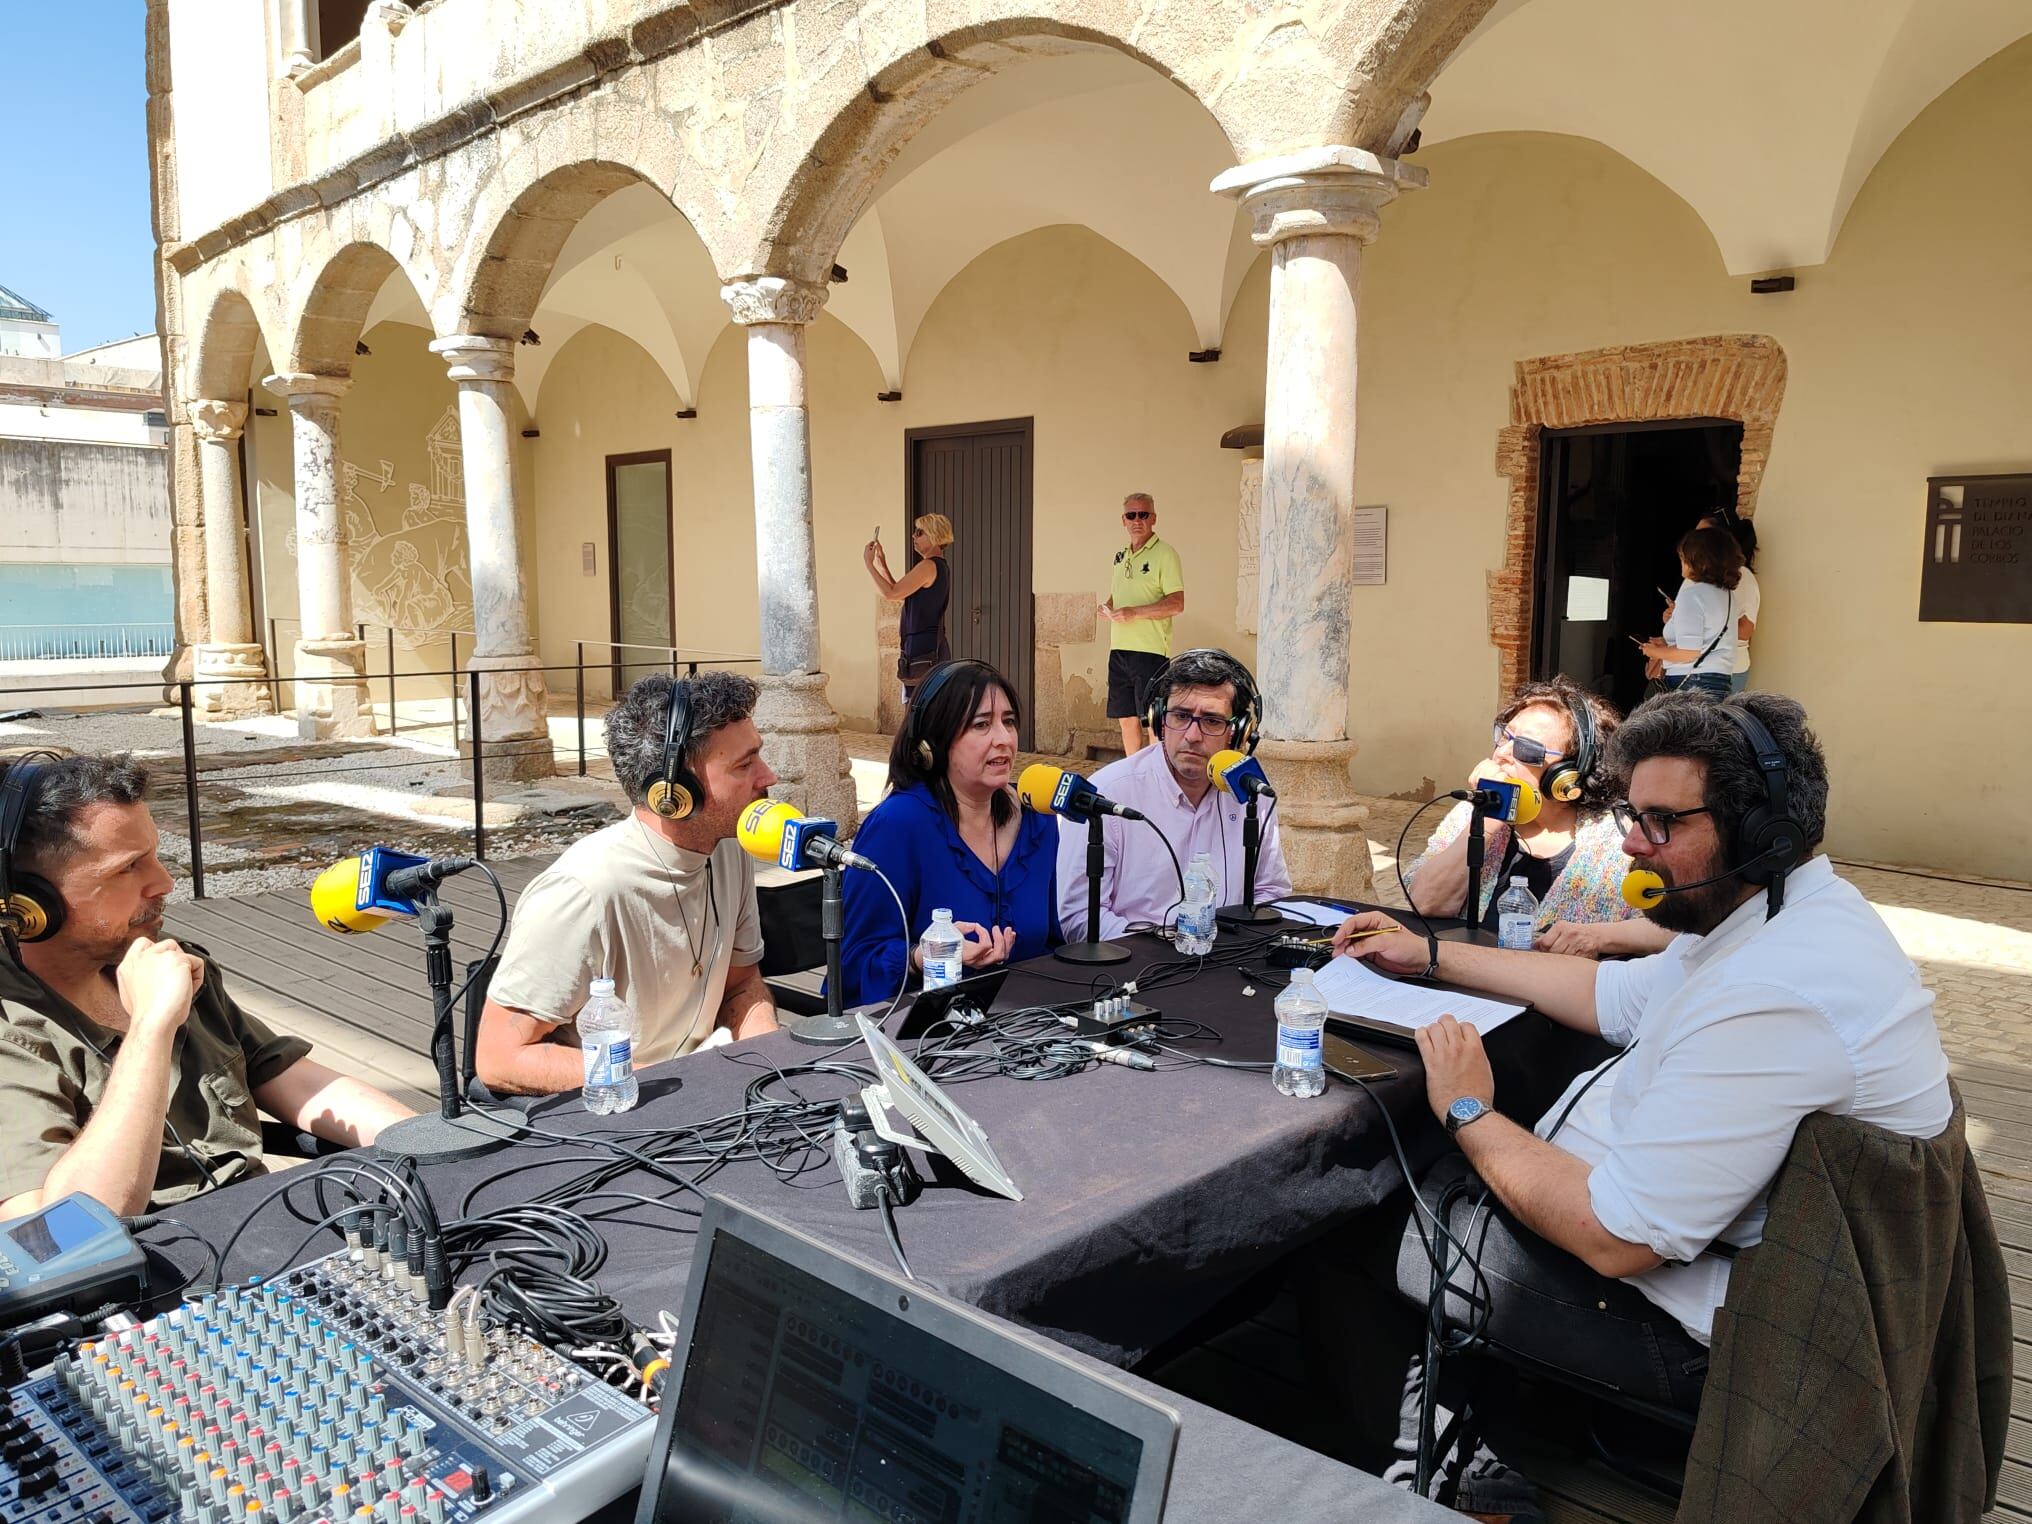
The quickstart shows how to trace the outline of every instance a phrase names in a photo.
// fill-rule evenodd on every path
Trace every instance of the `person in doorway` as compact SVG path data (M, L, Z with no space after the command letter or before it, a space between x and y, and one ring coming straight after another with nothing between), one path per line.
M949 909L963 938L962 957L968 972L1043 954L1058 941L1054 884L1058 835L1052 817L1021 809L1012 786L1021 714L1012 687L993 666L978 661L954 661L935 670L920 687L891 748L887 795L862 821L853 847L881 867L897 898L871 873L846 874L842 950L843 999L849 1005L893 997L922 973L917 941L939 908Z
M1182 864L1205 851L1215 864L1220 902L1240 903L1244 868L1241 802L1217 790L1209 777L1209 761L1219 750L1248 747L1261 718L1261 703L1250 670L1225 650L1192 649L1167 662L1148 687L1146 715L1160 743L1101 768L1090 780L1105 796L1143 812L1150 826L1108 818L1102 822L1106 854L1100 886L1100 937L1112 940L1139 926L1164 926L1179 901L1179 885L1167 841ZM1084 938L1087 921L1087 825L1061 818L1057 870L1059 925L1067 939ZM1292 892L1274 804L1262 822L1255 899L1261 905Z
M1527 784L1539 794L1542 806L1532 822L1513 826L1491 819L1485 826L1485 869L1469 920L1488 931L1497 929L1497 902L1512 876L1522 876L1539 903L1538 945L1548 951L1596 957L1656 952L1670 939L1623 902L1619 887L1630 867L1618 830L1608 813L1606 753L1622 719L1613 704L1563 675L1521 686L1495 715L1490 755L1471 770L1468 789L1492 778ZM1422 854L1404 870L1411 904L1421 915L1461 915L1464 910L1472 805L1461 801L1445 816Z
M680 1056L709 1041L739 1040L776 1029L775 1005L759 969L763 948L753 860L735 839L738 816L778 780L761 756L762 741L751 716L760 691L753 679L710 670L682 680L657 673L637 681L606 717L605 734L616 777L632 807L628 816L576 842L524 889L483 1010L474 1064L478 1078L496 1093L547 1094L580 1088L585 1074L572 1021L587 999L592 978L610 976L639 1023L633 1058L638 1066Z
M0 1217L17 1216L82 1191L122 1216L165 1207L213 1188L264 1174L261 1114L345 1146L371 1144L385 1126L412 1113L384 1092L312 1060L308 1041L274 1033L234 1002L221 971L200 947L163 936L164 909L172 889L147 801L147 771L127 756L16 757L0 777L0 1052Z
M1761 609L1761 592L1753 567L1758 541L1754 522L1739 515L1732 503L1724 503L1716 512L1702 519L1697 527L1724 530L1735 540L1743 555L1743 567L1735 595L1737 618L1738 651L1731 677L1731 692L1743 692L1747 687L1751 659L1750 644Z
M1429 974L1521 1003L1621 1050L1580 1076L1541 1118L1505 1116L1479 1033L1447 1015L1417 1033L1428 1103L1459 1146L1418 1184L1430 1202L1446 1182L1465 1182L1479 1228L1465 1230L1486 1291L1486 1334L1497 1345L1689 1414L1699 1405L1716 1313L1728 1294L1734 1254L1764 1236L1768 1191L1805 1116L1826 1111L1914 1139L1932 1139L1948 1125L1954 1104L1930 993L1878 914L1821 851L1829 783L1825 755L1797 702L1768 692L1715 700L1685 692L1647 700L1616 733L1610 762L1628 795L1613 806L1627 853L1669 891L1646 914L1675 937L1661 954L1613 964L1430 940L1376 911L1351 917L1336 935L1336 950L1395 974ZM1322 1346L1371 1470L1396 1457L1408 1473L1424 1311L1399 1297L1399 1266L1424 1258L1410 1236L1365 1220L1360 1239L1329 1243L1307 1295L1326 1320ZM1463 1495L1459 1506L1474 1512L1521 1512Z
M900 578L892 576L879 537L864 546L864 563L882 598L901 603L897 673L906 710L916 687L932 669L950 659L948 620L951 579L948 555L954 537L950 520L941 513L921 514L913 523L912 546L920 559Z
M1107 714L1120 723L1124 754L1134 755L1147 742L1143 722L1148 685L1169 658L1172 621L1185 607L1181 565L1176 551L1156 535L1157 516L1152 495L1140 492L1125 497L1121 515L1129 541L1115 555L1109 595L1099 612L1111 622Z
M1735 540L1721 529L1695 528L1677 546L1683 579L1677 595L1666 605L1663 635L1638 643L1648 661L1661 663L1667 691L1688 689L1722 697L1728 695L1739 642L1734 592L1742 577L1743 555Z

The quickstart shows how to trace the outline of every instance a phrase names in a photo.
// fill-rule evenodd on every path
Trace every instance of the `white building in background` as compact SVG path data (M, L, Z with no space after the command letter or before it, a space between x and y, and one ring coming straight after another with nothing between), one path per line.
M145 681L158 673L173 644L170 516L160 342L149 334L62 356L59 325L49 313L0 286L0 710L95 702L80 692L26 696L13 689L43 687L60 678L87 681ZM146 701L152 694L140 688L115 695L113 702Z
M52 315L4 286L0 286L0 356L18 356L34 358L56 358L60 356L59 327Z

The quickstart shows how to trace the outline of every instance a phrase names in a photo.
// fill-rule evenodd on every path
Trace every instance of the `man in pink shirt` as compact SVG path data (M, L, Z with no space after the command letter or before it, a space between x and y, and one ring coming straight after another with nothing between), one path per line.
M1260 723L1260 701L1249 669L1225 651L1199 647L1172 658L1149 683L1146 718L1158 742L1097 771L1090 781L1106 796L1142 812L1151 824L1104 819L1105 864L1101 885L1100 937L1113 940L1134 927L1165 925L1179 902L1179 876L1152 825L1169 841L1183 867L1199 852L1209 853L1218 880L1217 904L1239 903L1243 887L1242 802L1218 790L1209 779L1208 760L1221 749L1244 749L1252 729ZM1086 825L1061 818L1057 872L1059 920L1067 938L1086 936ZM1258 808L1263 814L1255 897L1259 905L1289 893L1292 885L1282 851L1274 802L1266 799Z

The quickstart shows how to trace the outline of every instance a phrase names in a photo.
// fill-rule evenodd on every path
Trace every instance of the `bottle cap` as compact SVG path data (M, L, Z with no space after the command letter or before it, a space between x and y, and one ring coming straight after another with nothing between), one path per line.
M933 917L934 921L944 920L949 921L952 917L952 911L948 908L935 908L933 911Z
M590 983L590 994L595 997L606 996L614 996L616 987L614 979L607 977L594 977Z
M1522 875L1513 875L1510 879L1511 887L1528 888L1528 880Z
M1294 984L1299 983L1310 985L1314 983L1315 974L1312 969L1304 967L1296 967L1291 972L1291 979Z

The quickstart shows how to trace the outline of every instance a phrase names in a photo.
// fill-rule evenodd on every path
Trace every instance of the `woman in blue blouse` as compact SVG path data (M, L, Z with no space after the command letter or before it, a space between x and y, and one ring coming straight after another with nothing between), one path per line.
M1020 714L1011 687L993 667L977 661L955 661L935 669L920 685L892 747L887 796L865 817L853 847L879 864L901 899L908 926L899 923L896 904L873 874L847 874L844 887L843 996L848 1005L893 998L907 973L912 985L920 978L916 943L937 909L949 909L964 938L963 959L969 973L994 964L1040 956L1060 939L1054 910L1058 831L1053 818L1022 810L1012 789Z

